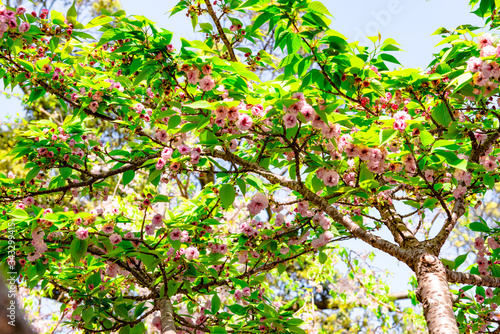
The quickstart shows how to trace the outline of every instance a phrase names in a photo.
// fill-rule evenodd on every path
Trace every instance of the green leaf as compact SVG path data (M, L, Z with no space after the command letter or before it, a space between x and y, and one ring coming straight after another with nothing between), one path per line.
M60 174L63 179L67 179L72 173L72 169L67 167L63 167L65 168L60 168L59 170Z
M49 43L49 49L53 52L54 52L59 44L59 38L57 37L52 37Z
M444 103L440 103L439 105L434 108L433 109L431 114L434 120L439 124L443 126L448 127L450 123L452 120L445 104Z
M122 178L122 182L124 186L128 184L134 179L135 175L135 171L133 170L129 170L124 172Z
M31 90L30 95L28 99L28 102L32 102L40 98L45 95L46 91L44 88L40 87L36 87L36 88Z
M422 130L420 134L420 140L423 146L427 146L432 144L433 143L435 139L433 135L429 132L425 130Z
M322 265L323 264L327 261L328 257L324 252L320 252L319 255L319 261Z
M29 217L28 213L22 209L17 208L12 211L12 212L8 213L13 217L19 219L25 219Z
M373 173L369 171L365 164L363 162L360 169L359 182L362 182L366 180L372 180L373 178Z
M70 248L71 259L75 265L79 263L80 259L86 254L87 250L87 241L85 240L81 240L75 237L71 243Z
M264 12L256 18L252 26L252 32L257 30L259 28L266 22L276 14L269 12Z
M91 20L85 27L85 29L87 29L92 28L97 26L101 26L108 23L113 21L113 18L109 16L105 15L102 15Z
M393 129L384 129L380 131L379 139L380 141L380 145L384 145L385 144L389 141L392 140L397 134L399 132Z
M382 53L380 56L381 59L385 61L386 61L400 65L402 64L394 57L394 56L390 54Z
M25 180L27 183L29 182L38 175L40 171L40 167L35 167L29 171L25 179Z
M319 1L313 1L308 4L308 9L313 12L321 14L324 14L333 17L332 15L324 4Z
M76 23L77 16L77 12L76 7L75 5L76 1L73 1L73 3L69 9L68 10L66 16L68 20L69 21L74 23L75 21Z
M455 85L455 91L459 91L461 89L466 85L471 82L473 78L473 74L470 72L465 72L456 78L452 80L449 84L447 88Z
M487 225L481 222L473 222L469 224L470 231L471 230L477 232L485 232L489 233L491 230Z
M458 269L459 266L464 263L469 253L468 251L466 254L463 254L457 257L454 262L455 264L454 270Z
M441 259L441 261L445 266L446 267L451 270L453 270L454 267L455 269L455 263L452 261L445 259Z
M216 292L212 298L211 303L212 303L211 308L212 313L215 314L219 311L221 305L221 301Z
M234 202L235 198L235 191L233 186L229 184L224 184L221 188L219 194L222 206L227 210L228 209L229 209Z
M171 116L168 122L168 129L173 129L177 127L181 122L181 116L177 115Z
M379 80L373 79L372 81L371 79L370 85L373 91L380 96L385 96L385 90L383 86L380 82Z
M232 63L231 64L231 65L234 70L236 74L240 75L240 76L257 82L261 82L261 81L258 75L251 71L243 64L236 62Z
M169 297L171 297L176 294L178 289L182 283L183 282L176 282L172 280L169 280L167 286L168 286L167 293Z
M227 334L227 332L223 327L217 326L212 326L214 327L210 327L210 333L213 334Z
M150 67L146 67L139 73L134 81L134 86L136 86L140 83L145 79L149 77L154 71L154 69Z
M489 174L485 174L483 178L483 181L486 186L491 189L493 189L496 180L494 175Z
M236 178L236 183L240 189L240 190L244 196L246 193L246 185L244 180L239 178L237 180Z
M154 169L150 174L147 180L147 183L151 182L161 175L163 171L164 170L158 170Z

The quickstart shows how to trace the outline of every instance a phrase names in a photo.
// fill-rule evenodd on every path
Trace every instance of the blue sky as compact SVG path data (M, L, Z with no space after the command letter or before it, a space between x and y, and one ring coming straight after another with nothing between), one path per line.
M471 14L466 0L459 1L455 0L376 0L323 0L325 4L334 17L331 27L348 37L349 41L360 40L366 45L371 43L364 37L376 35L379 30L383 38L394 38L405 51L394 54L405 67L418 67L425 68L432 58L432 54L439 51L434 46L442 39L438 36L430 36L434 31L442 26L452 30L462 24L470 24L482 26L482 20ZM174 44L179 45L180 36L190 39L196 38L189 20L182 12L170 18L168 12L176 3L176 1L138 0L121 0L122 6L129 15L143 15L153 21L159 26L174 32ZM377 258L375 265L383 269L387 269L395 273L394 277L388 280L393 292L407 289L407 284L410 273L409 268L387 255L382 254ZM18 99L8 99L0 95L0 121L8 115L15 117L18 113L21 117L23 113ZM359 241L350 241L343 244L359 253L371 249ZM380 232L382 237L392 240L388 232Z

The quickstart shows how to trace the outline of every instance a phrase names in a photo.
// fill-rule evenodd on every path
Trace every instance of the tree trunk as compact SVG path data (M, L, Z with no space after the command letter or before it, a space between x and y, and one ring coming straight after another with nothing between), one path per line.
M22 312L17 306L17 302L15 294L12 289L14 288L14 283L9 277L8 286L5 283L4 277L0 274L0 333L5 334L34 334L28 323L25 320Z
M453 310L452 301L452 296L449 290L445 268L441 261L435 256L428 253L423 253L417 260L415 266L415 271L418 282L417 296L421 302L423 307L424 313L430 334L458 334L459 332Z
M169 297L165 297L155 300L155 306L159 309L161 314L161 318L162 334L176 334L175 323L173 317L173 307Z

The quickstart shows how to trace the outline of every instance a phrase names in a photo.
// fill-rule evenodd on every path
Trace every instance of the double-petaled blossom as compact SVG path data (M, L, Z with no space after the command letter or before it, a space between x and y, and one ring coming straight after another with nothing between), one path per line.
M79 239L83 240L87 238L88 238L89 234L88 230L82 227L80 227L76 232L76 237Z
M199 258L199 252L197 248L193 246L191 246L187 248L185 254L184 254L186 259L190 261Z
M197 84L199 80L200 72L197 68L194 68L188 71L187 70L186 76L188 83L193 84Z
M334 170L326 170L318 172L319 170L317 172L318 179L319 178L324 181L325 186L333 187L338 185L339 179L340 178L338 173Z
M466 193L467 189L467 187L466 186L458 185L453 191L452 193L455 199L457 199L464 195Z
M115 233L111 235L110 235L109 239L112 244L115 245L119 244L122 240L122 238L119 234Z
M240 113L236 122L236 125L240 131L245 131L251 128L252 124L252 120L250 116L246 114L242 113Z
M283 116L283 118L284 124L286 128L292 128L296 126L297 122L297 118L295 114L291 113L288 113Z
M405 130L407 126L407 122L406 121L411 119L411 116L405 111L397 111L399 112L395 113L393 117L394 119L393 129L401 131L401 132Z
M204 91L211 91L215 86L215 80L209 75L205 75L199 82L200 88Z
M263 106L261 104L257 104L257 105L252 106L251 111L253 116L258 117L262 117L266 114L265 113Z
M500 248L500 244L495 238L491 237L488 238L488 243L489 247L492 247L490 248L495 249Z
M166 163L165 159L163 158L159 158L157 161L156 166L155 166L157 170L162 170L164 167Z
M25 33L29 31L30 29L30 24L27 22L23 22L19 25L18 30L21 33Z

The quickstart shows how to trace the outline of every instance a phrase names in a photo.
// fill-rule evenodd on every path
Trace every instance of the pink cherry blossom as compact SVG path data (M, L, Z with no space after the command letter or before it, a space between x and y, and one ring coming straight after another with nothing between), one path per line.
M30 24L27 22L23 22L19 25L18 29L20 33L25 33L29 31L30 29Z
M339 174L335 171L334 170L324 171L322 180L324 181L325 186L333 187L338 185L339 178Z
M497 162L494 160L490 158L488 159L484 159L486 160L481 161L481 165L488 171L494 171L498 166Z
M253 116L259 117L263 117L265 114L265 112L263 106L261 104L257 104L257 105L252 106L251 111Z
M159 214L157 214L153 217L152 221L152 225L156 228L161 228L163 225L163 219L164 219L163 215Z
M196 68L193 69L188 71L186 74L187 79L188 83L193 84L197 84L199 79L200 73L200 71Z
M237 290L234 292L234 296L236 300L241 300L243 296L243 294L241 290Z
M247 297L251 295L251 291L249 287L245 287L242 289L242 293L244 297L245 296Z
M110 242L114 245L118 244L122 241L122 237L118 234L114 233L116 234L112 234L109 238Z
M209 75L205 75L199 82L200 88L204 91L208 91L212 90L215 86L215 82L213 78Z
M478 37L478 44L479 48L483 49L485 46L492 45L493 43L493 38L491 34L489 33L485 33Z
M168 147L167 147L162 150L161 156L164 160L168 160L171 159L173 153L173 149Z
M187 155L191 152L191 148L189 146L185 145L182 145L178 147L178 151L183 155Z
M481 251L483 251L485 248L485 243L483 238L481 237L477 237L474 242L474 246L476 250Z
M16 15L22 15L26 12L26 8L23 6L19 6L16 10Z
M187 248L185 254L186 259L190 261L194 259L198 259L199 257L199 252L197 248L192 246L191 246Z
M457 199L465 194L467 190L467 187L459 185L454 189L452 193L455 199Z
M180 239L181 233L180 229L176 228L173 230L172 231L170 235L171 240L178 240Z
M163 169L166 163L165 159L161 158L159 158L156 164L156 169L159 170Z
M266 196L260 193L256 193L253 197L249 203L248 202L247 208L252 215L256 215L264 209L268 208L268 200Z
M82 227L80 227L76 232L76 237L81 240L88 238L89 234L88 230Z
M491 237L488 238L488 243L489 247L492 247L490 248L495 249L500 248L500 243L495 239Z
M162 327L161 318L159 316L155 316L152 321L153 326L159 331L163 330L162 329Z
M283 116L283 118L284 124L286 128L292 128L296 126L297 122L297 116L292 113L288 113Z
M242 113L240 113L236 122L236 126L242 131L245 131L251 128L252 124L252 120L251 117L246 114Z
M491 45L486 45L480 52L480 56L483 57L489 57L495 55L496 55L497 51L496 47L495 47Z

